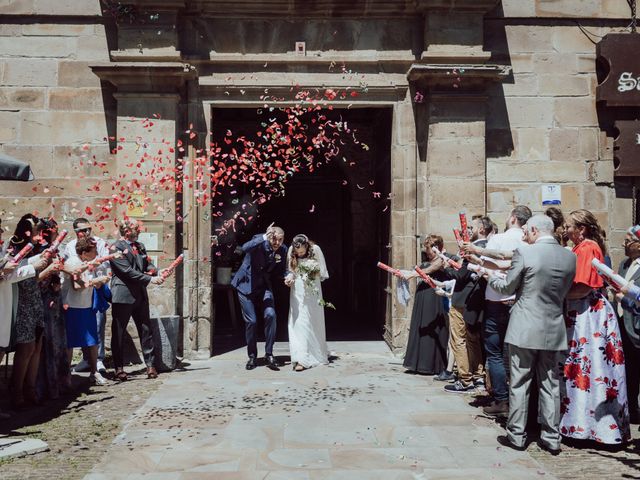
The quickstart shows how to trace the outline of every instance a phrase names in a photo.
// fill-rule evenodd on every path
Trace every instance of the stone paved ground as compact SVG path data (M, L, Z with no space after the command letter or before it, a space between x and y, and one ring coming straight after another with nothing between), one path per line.
M429 378L408 375L382 342L349 342L329 344L338 357L332 365L297 373L289 366L276 373L263 367L249 372L243 370L245 356L243 348L198 364L188 372L166 378L162 387L135 413L87 480L147 478L172 479L421 479L439 478L524 479L553 478L540 464L525 453L499 447L494 440L501 431L492 420L478 417L465 396L446 394ZM276 354L287 355L286 344L278 344Z
M145 375L132 376L129 382L101 387L89 387L86 375L74 377L74 385L79 388L75 393L64 396L57 400L48 402L41 407L30 409L16 414L8 421L0 421L0 436L8 435L14 437L24 436L42 439L48 443L50 451L35 455L0 462L0 476L1 480L20 479L80 479L97 463L121 429L131 413L141 406L160 385L160 381L147 381ZM8 409L3 366L0 381L0 405L4 411Z
M332 365L295 374L288 367L274 373L263 367L246 373L243 348L204 362L195 362L185 370L162 375L161 382L145 381L142 375L127 383L98 388L48 405L39 411L22 414L0 428L1 434L15 427L15 432L43 439L51 445L52 451L0 464L0 479L81 478L89 471L86 480L119 479L333 479L556 478L569 479L640 478L639 434L635 425L633 444L618 452L565 446L561 456L552 457L531 444L526 454L500 448L494 438L502 432L501 427L468 404L478 400L471 396L445 394L432 378L405 375L401 366L381 342L331 343L338 357ZM277 355L287 355L287 344L277 344Z

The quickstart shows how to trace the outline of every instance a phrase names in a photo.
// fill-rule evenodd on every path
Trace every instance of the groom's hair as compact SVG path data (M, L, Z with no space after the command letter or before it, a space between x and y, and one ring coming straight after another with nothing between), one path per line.
M285 234L283 229L281 227L273 226L272 229L275 235L282 236L283 238Z

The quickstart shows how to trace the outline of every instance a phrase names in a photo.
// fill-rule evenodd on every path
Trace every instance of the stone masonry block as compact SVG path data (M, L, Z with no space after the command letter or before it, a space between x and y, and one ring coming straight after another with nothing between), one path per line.
M608 187L598 186L591 184L585 184L583 187L584 196L583 197L583 208L591 211L608 210L608 193L609 189Z
M571 76L563 75L540 75L538 80L539 90L539 95L544 96L589 96L590 92L591 76L583 75L575 75Z
M515 53L515 52L510 55L511 63L514 74L520 74L536 72L537 70L534 69L533 59L535 55L531 53Z
M577 66L576 55L572 53L562 53L554 52L552 53L536 53L532 55L533 69L534 72L541 75L545 74L566 75L577 73Z
M561 190L562 202L561 207L566 214L577 209L584 208L584 185L579 185L574 184L570 185L562 185Z
M502 183L487 183L488 211L508 212L516 205L521 204L533 207L541 204L541 192L539 184L524 184ZM496 222L500 225L501 222Z
M33 0L35 13L49 15L56 14L54 15L94 16L102 14L100 3L98 0L86 0L79 2L75 0L57 0L53 3L49 0Z
M485 183L483 179L467 179L462 184L461 179L440 177L430 177L429 194L429 204L430 208L436 207L457 209L466 208L470 210L484 209L485 189Z
M550 156L551 160L567 160L580 158L579 131L577 128L564 128L560 129L553 129L549 131L549 142Z
M529 162L532 161L545 161L549 159L549 130L545 128L519 128L514 131L516 140L515 151L516 158L521 161Z
M54 86L57 82L57 68L58 64L55 60L43 59L6 59L4 73L2 80L2 86L9 86L26 87L31 86Z
M586 181L586 166L584 161L577 161L552 161L544 163L544 168L540 168L539 180L545 182L571 182Z
M13 145L5 145L3 149L5 153L29 164L37 179L49 178L53 176L57 176L55 173L55 168L52 168L53 152L53 147L49 146L35 146Z
M93 88L56 88L49 91L49 106L51 110L80 111L104 111L103 102L101 89Z
M18 136L18 132L20 127L20 116L19 112L13 111L0 111L0 143L12 143L16 141Z
M447 140L430 138L427 150L427 161L429 165L429 173L436 176L466 178L480 178L484 176L485 170L485 145L484 138L454 139Z
M600 131L598 127L586 128L579 129L579 136L578 140L579 148L579 158L583 158L589 160L598 160L598 139Z
M611 227L618 229L625 230L632 226L634 222L633 204L632 199L621 198L617 198L614 191L612 190L610 202L611 202Z
M503 83L504 95L508 97L521 96L528 96L537 94L539 89L538 84L538 76L534 73L514 73L514 83Z
M391 178L401 180L407 178L411 178L415 176L415 148L407 145L391 145Z
M553 112L554 100L551 98L535 97L512 97L506 99L508 116L511 127L543 127L550 128L553 124Z
M601 7L601 11L600 18L622 18L626 19L630 14L630 10L628 4L625 2L621 2L617 0L600 0Z
M555 49L552 40L552 31L557 27L544 27L529 25L507 25L505 29L506 31L507 41L510 51L517 53L533 52L537 53L544 52L553 52Z
M393 142L400 145L406 145L416 142L416 129L413 109L411 104L407 102L398 103L394 110L393 135Z
M607 160L601 160L603 161L589 162L588 165L588 179L596 183L612 183L614 180L614 165L613 161Z
M536 9L536 16L545 17L599 17L601 10L601 0L581 0L579 3L572 0L556 0L554 1L535 1Z
M393 180L392 185L392 195L393 193L392 207L394 211L403 211L407 209L407 200L405 192L405 180Z
M539 175L540 163L510 163L489 159L487 162L487 181L492 182L532 182L537 180Z
M1 5L3 14L28 14L26 15L34 14L36 11L35 6L36 0L3 0Z
M103 113L65 112L23 112L22 117L20 142L37 145L42 144L64 145L82 143L90 143L101 140L108 135L105 117Z
M82 61L89 61L108 62L110 59L106 36L94 34L92 35L77 37L77 47L75 51L75 58Z
M25 110L30 109L35 109L40 110L44 109L45 90L41 88L24 88L0 87L0 108Z
M21 30L22 35L27 36L45 36L49 37L58 36L70 37L84 35L92 35L95 30L94 25L88 24L57 24L35 23L36 24L22 25Z
M75 38L69 37L23 37L18 41L11 37L0 37L0 52L6 57L49 58L68 58L73 56L77 47Z
M583 53L576 55L577 67L577 73L585 73L594 74L596 70L596 65L595 60L596 56L594 51L593 53Z
M156 138L156 141L167 140L173 141L175 137L175 122L172 120L167 120L153 119L153 127L148 127L144 121L144 118L138 118L131 120L127 118L118 117L118 137L127 139L125 141L133 142L137 137L141 137L147 141L152 141Z
M575 26L554 26L552 30L552 43L554 50L563 53L592 53L595 47L592 42L580 29L577 25ZM607 32L604 28L594 27L589 29L593 34L602 36Z
M443 121L429 123L429 138L442 138L446 139L457 138L480 137L484 137L485 133L485 121L479 121L451 122Z
M557 126L565 127L572 126L583 126L590 127L598 125L595 102L592 97L568 97L564 98L555 98L553 108L554 116L554 120Z
M536 2L533 1L529 2L523 2L520 0L502 0L501 4L505 17L532 17L536 15Z
M100 87L100 80L92 71L89 67L90 62L74 61L60 61L58 65L58 85L62 87Z

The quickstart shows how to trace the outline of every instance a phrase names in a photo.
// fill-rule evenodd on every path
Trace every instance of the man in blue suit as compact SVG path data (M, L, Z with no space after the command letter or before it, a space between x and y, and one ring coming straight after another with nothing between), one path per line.
M287 248L283 243L284 237L284 230L272 225L267 228L266 233L257 235L241 247L245 255L242 265L233 278L232 284L237 291L246 328L246 338L249 359L245 369L250 370L256 367L257 350L256 327L258 311L262 313L264 319L265 337L265 357L268 367L274 370L278 370L278 362L273 355L273 349L276 333L276 315L273 291L273 280L284 280L287 270L286 266Z

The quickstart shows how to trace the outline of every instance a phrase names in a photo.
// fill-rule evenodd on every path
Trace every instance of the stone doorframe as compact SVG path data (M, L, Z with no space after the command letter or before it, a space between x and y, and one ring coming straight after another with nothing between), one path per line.
M391 172L392 213L390 237L392 257L397 252L404 252L406 248L415 252L415 223L405 219L412 219L416 210L415 179L417 157L415 126L408 86L403 76L396 76L391 83L387 80L369 85L366 93L358 97L332 101L333 108L362 108L393 107L391 159ZM358 84L337 84L331 73L324 79L317 75L315 81L297 87L293 93L289 82L265 82L259 85L228 85L211 77L201 77L198 84L201 108L205 114L202 132L206 132L207 145L210 139L211 108L261 108L265 102L259 98L267 88L270 95L286 99L281 102L268 102L272 106L287 106L297 103L291 98L298 91L331 88L341 92L347 87L356 91ZM215 353L215 347L210 342L203 344L205 332L210 332L215 318L198 315L197 321L198 343L193 349L204 355ZM201 250L199 257L210 257L210 240L207 232L211 230L211 221L203 221L203 215L197 215L201 221L198 245ZM212 311L210 290L202 284L198 290L200 297L197 302L203 313ZM393 309L387 308L385 339L391 340L393 325ZM211 278L211 263L199 265L200 278ZM389 306L392 299L389 294Z

